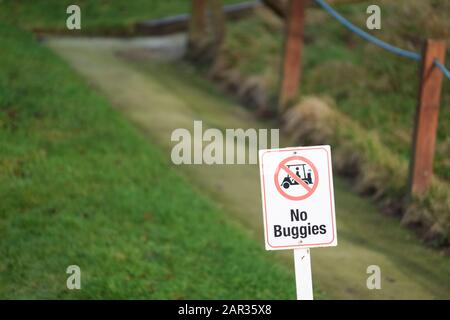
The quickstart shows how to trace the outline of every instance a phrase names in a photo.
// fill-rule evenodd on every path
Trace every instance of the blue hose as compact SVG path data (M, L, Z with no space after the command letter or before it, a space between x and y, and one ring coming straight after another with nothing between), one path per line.
M436 59L435 58L433 62L434 64L434 65L440 69L444 75L445 76L449 79L450 79L450 71L442 64Z

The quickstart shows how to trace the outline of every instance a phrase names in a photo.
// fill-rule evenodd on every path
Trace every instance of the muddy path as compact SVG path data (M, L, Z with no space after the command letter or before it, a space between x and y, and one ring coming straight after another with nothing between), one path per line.
M255 119L253 115L217 91L190 67L177 60L183 53L186 40L182 34L161 38L113 39L91 38L48 38L45 43L62 57L97 90L107 97L115 107L138 128L150 143L159 145L170 163L170 152L173 145L170 139L173 130L179 128L193 129L193 120L202 120L204 128L264 128L272 125ZM312 261L314 282L327 297L337 299L421 299L450 298L450 260L437 252L423 246L412 233L399 226L398 220L381 215L367 200L353 194L345 181L335 178L337 228L339 245L335 248L321 248L312 250ZM201 192L208 195L231 219L245 226L251 236L260 242L263 250L262 218L260 200L259 172L256 165L191 165L173 166ZM382 290L368 290L366 284L367 277L366 268L371 265L379 265L382 273ZM280 262L293 265L292 252L267 253L280 258ZM279 137L283 146L284 137Z

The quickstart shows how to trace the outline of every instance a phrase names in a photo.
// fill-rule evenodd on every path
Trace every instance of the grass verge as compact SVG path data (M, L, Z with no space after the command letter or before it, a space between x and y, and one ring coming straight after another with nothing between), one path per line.
M0 35L3 45L0 62L0 189L2 196L0 207L0 297L4 299L46 298L150 298L154 299L249 298L292 298L295 292L292 271L269 257L262 247L249 237L244 229L234 224L212 203L198 193L166 163L158 149L143 139L112 109L106 100L92 91L68 67L46 48L42 47L27 33L0 22ZM66 268L73 264L79 265L82 272L82 289L71 291L66 288Z

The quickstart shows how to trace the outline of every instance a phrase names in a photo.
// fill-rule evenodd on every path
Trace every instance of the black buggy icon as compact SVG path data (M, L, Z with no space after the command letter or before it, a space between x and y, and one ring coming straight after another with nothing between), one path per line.
M305 167L306 164L294 164L290 165L287 165L288 168L293 167L295 167L295 174L308 185L312 185L313 183L311 172L311 168L310 170L309 168L307 173ZM281 185L284 189L288 189L291 185L298 185L299 183L288 174L287 175L283 180L281 184ZM302 170L303 176L300 172L300 167L302 167Z

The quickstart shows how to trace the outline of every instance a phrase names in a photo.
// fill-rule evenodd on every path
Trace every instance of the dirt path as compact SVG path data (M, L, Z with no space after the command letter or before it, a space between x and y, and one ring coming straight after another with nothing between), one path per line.
M268 125L254 119L252 115L219 94L194 73L192 68L172 60L182 54L185 40L182 36L163 38L127 40L101 39L49 39L48 44L112 102L114 106L139 128L151 143L158 144L170 160L171 143L170 138L172 131L177 128L186 128L192 130L194 120L203 120L204 126L218 128L260 128ZM334 248L313 249L312 258L314 282L327 297L347 299L414 299L450 298L450 260L438 253L423 247L411 233L400 227L397 220L382 216L370 203L348 191L349 185L336 178L336 209L339 246ZM258 169L256 165L206 166L178 166L178 168L200 191L207 194L238 222L244 224L255 239L263 243ZM368 290L366 286L366 268L370 265L379 265L382 271L382 290ZM268 253L278 257L286 263L292 264L292 252ZM133 50L126 55L138 61L132 61L124 58L123 50Z

